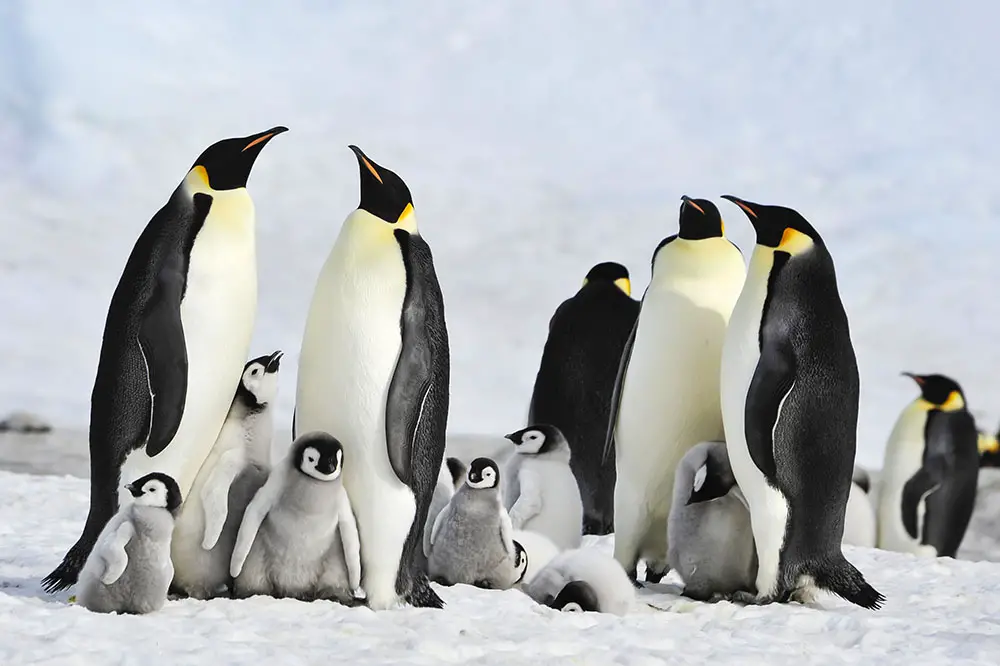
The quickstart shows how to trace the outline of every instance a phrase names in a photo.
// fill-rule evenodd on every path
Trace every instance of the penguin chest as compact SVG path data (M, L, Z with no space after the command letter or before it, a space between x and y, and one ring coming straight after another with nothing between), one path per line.
M915 552L920 548L919 540L911 537L902 523L902 499L904 486L922 466L925 447L925 431L928 413L915 401L901 413L894 427L887 444L880 485L878 518L879 548L905 552ZM925 502L921 501L917 509L918 538L922 532Z

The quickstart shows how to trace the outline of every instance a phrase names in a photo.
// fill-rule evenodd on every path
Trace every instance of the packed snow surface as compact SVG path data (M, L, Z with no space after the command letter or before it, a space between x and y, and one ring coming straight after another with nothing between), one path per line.
M732 238L747 253L753 236L740 211L717 198L724 193L796 207L819 228L833 253L862 373L859 462L876 467L894 418L917 391L899 371L951 373L991 430L1000 407L1000 318L991 313L1000 212L1000 150L995 115L1000 87L999 4L845 0L838 2L565 1L336 3L151 0L139 6L124 0L5 0L0 5L0 306L0 411L28 408L64 427L85 427L107 305L133 242L206 145L284 123L292 130L265 148L249 183L258 211L260 302L253 354L285 349L277 422L290 421L299 344L314 280L344 217L358 204L358 173L350 142L402 176L413 191L421 231L432 247L445 297L454 371L450 427L456 432L504 433L522 424L551 314L595 262L618 259L632 270L636 296L648 281L650 256L660 238L675 232L681 194L718 200Z
M996 665L1000 657L1000 566L993 563L918 559L911 556L849 547L844 552L888 599L882 611L866 611L834 597L823 596L816 606L786 605L743 607L728 603L702 604L678 597L677 579L640 594L640 608L629 616L560 613L537 605L519 591L486 591L466 586L436 587L448 605L444 610L406 608L376 613L365 608L350 609L328 602L307 603L258 597L247 600L169 601L162 611L144 616L98 615L66 602L72 590L51 597L41 591L38 583L76 538L87 509L88 481L66 477L21 475L0 471L0 664L32 663L157 666L261 664L427 664L474 663L483 665L568 664L651 666L655 664L776 665L829 664ZM612 540L587 537L587 546L611 550Z

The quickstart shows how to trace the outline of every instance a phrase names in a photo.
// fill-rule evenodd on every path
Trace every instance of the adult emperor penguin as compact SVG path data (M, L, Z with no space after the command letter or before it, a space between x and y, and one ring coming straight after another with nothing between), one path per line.
M859 377L846 314L838 290L833 261L821 237L800 214L789 208L757 204L725 196L744 211L757 233L746 282L731 318L724 346L721 379L727 448L736 480L748 503L758 557L757 596L744 595L742 600L758 603L811 600L819 587L866 608L878 608L884 599L844 557L841 544L855 457L859 391Z
M255 207L246 187L250 172L263 147L286 127L276 127L247 137L222 140L210 146L200 155L165 205L150 220L132 250L109 306L91 404L90 434L91 488L90 508L83 533L58 567L41 582L49 592L72 585L105 523L113 516L119 503L131 501L131 496L120 488L119 478L135 479L156 471L174 477L184 498L216 440L225 419L249 351L257 304Z
M884 458L878 513L879 548L922 555L954 557L961 543L973 512L977 489L979 465L978 434L973 416L969 413L962 388L951 378L939 374L925 375L903 373L915 380L922 394L902 411L890 435Z
M668 568L667 520L670 511L676 466L690 448L701 441L723 440L723 429L718 380L723 337L745 275L745 264L739 249L725 237L723 222L715 205L708 200L682 197L678 234L664 239L653 253L651 281L641 301L639 316L624 350L613 395L605 455L614 447L617 473L614 502L615 547L614 556L634 581L639 558L646 562L646 581L659 582Z
M307 320L299 361L295 422L296 432L319 430L335 434L343 443L349 464L342 479L356 514L362 546L363 586L371 609L385 609L404 601L418 607L443 607L443 603L429 585L422 546L422 534L444 453L449 394L449 350L442 298L429 246L419 234L410 192L399 176L369 159L357 146L351 146L358 160L361 180L361 205L347 217L318 278Z
M631 295L629 273L625 266L614 262L604 262L591 267L579 291L559 305L549 322L549 329L533 390L527 423L551 423L563 433L572 452L570 467L579 486L584 511L583 534L605 535L613 531L615 464L613 457L602 455L606 433L612 394L622 352L639 312L639 303Z

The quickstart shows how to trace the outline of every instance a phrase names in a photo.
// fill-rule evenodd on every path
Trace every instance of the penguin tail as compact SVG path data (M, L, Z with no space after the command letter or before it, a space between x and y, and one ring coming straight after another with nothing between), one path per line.
M79 574L88 555L90 549L86 545L78 543L68 552L61 563L54 570L41 580L41 586L48 594L53 594L70 587L78 581Z
M828 561L817 567L811 567L812 571L808 572L813 578L818 587L831 592L856 605L871 610L879 610L886 599L884 595L880 593L867 582L861 572L839 552L833 561Z
M442 609L445 605L443 601L430 586L430 583L426 575L418 575L413 580L411 590L407 598L408 603L414 607Z

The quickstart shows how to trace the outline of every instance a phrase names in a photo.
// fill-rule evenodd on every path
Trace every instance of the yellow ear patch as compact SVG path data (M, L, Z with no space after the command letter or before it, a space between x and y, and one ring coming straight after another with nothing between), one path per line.
M626 294L630 296L631 292L630 287L630 280L627 278L620 278L614 281L614 283L618 288Z
M945 402L941 405L940 409L944 411L956 411L962 409L965 405L964 401L961 395L958 391L952 391L949 395Z
M813 241L809 236L790 227L784 230L781 240L778 245L777 250L782 251L794 256L807 251L813 247Z
M720 216L720 231L723 236L725 236L725 226L724 222Z
M366 167L371 173L378 181L380 183L384 184L382 179L378 172L368 160L363 156L361 156L361 160Z
M397 224L401 222L406 218L413 214L413 208L412 203L408 203L399 216L397 220Z
M980 454L987 453L996 453L1000 452L1000 444L996 436L983 433L979 433L978 442L978 450Z
M209 179L207 171L204 166L198 165L193 168L190 173L202 182L206 188L210 187L209 183Z

